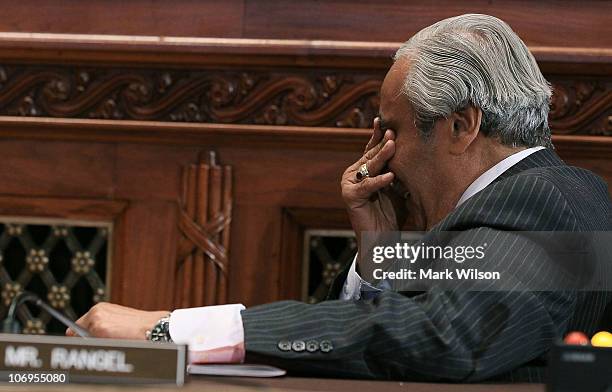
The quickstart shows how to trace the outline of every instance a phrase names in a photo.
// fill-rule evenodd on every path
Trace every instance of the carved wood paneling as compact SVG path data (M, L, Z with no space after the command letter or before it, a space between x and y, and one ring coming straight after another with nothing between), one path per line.
M34 216L69 217L77 219L97 219L118 214L115 235L111 299L125 305L154 310L177 308L177 291L182 284L181 269L177 270L178 239L181 235L178 228L179 214L177 203L181 196L182 181L180 168L199 162L198 153L214 145L224 165L231 165L233 174L233 201L227 302L242 302L248 306L286 298L300 298L303 231L309 229L351 229L340 195L339 178L346 166L358 159L370 134L365 129L205 124L100 120L23 118L8 121L0 117L0 150L6 170L0 172L4 177L5 190L0 200L0 211L4 214L30 214ZM559 135L553 138L559 153L567 162L592 170L608 181L612 182L612 137ZM90 176L99 181L106 179L101 190L91 193L92 182L82 181ZM28 201L34 195L44 195L45 200ZM92 171L92 165L103 160L105 165ZM100 149L107 146L115 147L101 155ZM71 202L70 195L79 203Z
M612 135L612 76L598 78L578 78L574 80L551 78L554 93L552 99L549 118L551 127L556 134L581 134L604 135L608 136Z
M251 305L286 298L300 298L303 232L309 229L350 228L340 195L339 178L344 169L358 158L370 135L369 125L378 105L378 90L397 43L359 43L190 39L166 37L156 41L143 36L124 39L98 37L27 37L8 39L0 32L0 151L6 170L0 171L4 186L0 201L0 211L29 211L34 215L99 216L116 215L105 202L122 202L126 204L116 220L114 259L111 301L146 309L167 309L211 303L239 302ZM552 138L561 156L570 163L589 168L612 182L612 137L594 136L609 134L612 50L580 50L539 47L532 51L556 89L550 120L557 134ZM220 167L199 159L201 150L218 150L224 165L231 166L231 175L222 175L221 186L209 187ZM230 231L228 206L223 202L225 191L232 195L232 223ZM38 195L46 200L22 204L19 200ZM212 254L219 261L231 260L231 266L209 262ZM209 213L213 203L222 216ZM63 207L63 200L82 200Z
M43 116L67 118L150 120L169 122L192 122L345 127L367 128L376 114L379 102L379 89L385 74L378 70L350 70L300 69L227 71L222 69L169 71L159 69L93 68L49 66L12 65L0 67L0 114L15 116ZM553 132L560 134L612 135L612 78L608 76L576 77L554 75L550 77L554 91L550 121Z
M206 163L191 164L183 167L182 190L178 225L180 234L178 245L175 304L181 307L190 307L219 304L227 302L227 292L229 261L230 230L232 203L232 167L227 165L221 166L215 162L215 154L211 152Z
M147 120L183 122L356 127L367 127L378 108L378 91L384 74L379 71L329 70L252 70L226 71L221 69L169 71L157 69L99 68L13 65L0 67L0 115L78 118Z

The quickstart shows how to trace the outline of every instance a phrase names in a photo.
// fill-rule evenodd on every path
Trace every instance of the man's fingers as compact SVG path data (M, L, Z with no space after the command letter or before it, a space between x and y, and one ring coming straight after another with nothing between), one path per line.
M392 172L389 172L378 176L365 178L360 182L356 184L356 192L358 197L362 199L367 199L372 196L372 194L390 185L393 180L395 176Z
M92 311L91 309L86 313L83 316L74 322L81 327L87 328L88 324L89 325L91 317L92 317Z
M376 145L371 148L357 161L347 168L344 175L354 176L355 172L358 170L361 165L365 163L376 155L388 140L395 140L395 133L391 130L387 130L384 134L382 140Z
M67 337L68 336L79 336L73 329L69 328L67 328L65 333ZM74 323L78 324L77 325L85 329L86 330L90 329L81 322L78 321Z
M371 159L367 161L367 166L370 177L378 176L381 172L387 163L393 156L395 153L395 142L392 140L387 140L385 144L375 156Z
M360 181L356 177L357 172L363 164L367 165L369 176L372 177L379 175L386 164L388 160L390 160L395 153L395 145L393 131L387 131L384 139L385 144L372 149L353 164L347 168L343 175L343 182L348 182L354 184Z
M394 140L395 136L393 132L394 131L388 130L384 133L382 140L375 146L365 153L363 157L362 158L363 161L369 160L373 158L389 140Z
M75 324L87 330L89 329L89 325L91 317L91 310L90 310L82 316L82 317L75 321ZM78 336L75 331L67 327L66 332L66 336Z
M383 136L383 133L380 127L380 119L381 118L377 117L373 120L373 133L365 148L364 153L364 154L377 145L380 141Z

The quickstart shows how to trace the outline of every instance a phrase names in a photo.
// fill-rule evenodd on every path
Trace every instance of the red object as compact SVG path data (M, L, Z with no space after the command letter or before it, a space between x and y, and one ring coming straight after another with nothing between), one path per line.
M590 340L589 339L584 333L575 331L570 333L565 337L564 342L569 345L581 345L585 346L590 344Z

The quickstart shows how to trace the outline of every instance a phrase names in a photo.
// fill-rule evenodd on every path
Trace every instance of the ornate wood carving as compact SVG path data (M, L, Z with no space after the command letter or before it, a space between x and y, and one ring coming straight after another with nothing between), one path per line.
M573 134L612 135L612 79L608 77L600 79L553 80L554 93L552 98L551 111L549 116L551 128L558 134Z
M377 112L379 101L378 91L384 75L384 71L373 69L360 71L348 69L330 71L323 69L300 69L227 71L222 69L169 71L154 69L107 68L87 68L52 66L13 65L0 67L0 114L5 115L105 119L151 120L169 122L202 122L248 124L319 126L366 128ZM554 90L550 120L553 131L558 134L579 134L612 135L612 80L605 76L594 76L587 79L565 75L551 77Z
M175 305L184 307L211 305L227 302L228 266L229 262L228 253L230 242L230 230L232 199L232 171L230 166L216 165L215 156L211 151L208 158L208 162L188 165L183 168L182 196L179 205L179 221L178 226L180 233L178 249L177 283L175 293Z
M201 122L255 124L356 127L367 127L378 108L378 92L382 77L380 72L328 71L261 71L249 70L245 72L216 70L202 71L172 71L106 68L87 69L74 67L45 67L21 65L0 67L0 114L7 115L77 118L151 120L178 122Z

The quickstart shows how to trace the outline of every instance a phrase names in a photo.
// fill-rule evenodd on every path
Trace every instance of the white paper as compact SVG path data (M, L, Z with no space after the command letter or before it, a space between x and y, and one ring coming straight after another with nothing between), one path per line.
M271 366L266 365L246 364L229 364L225 365L221 364L211 364L209 365L188 365L187 370L189 374L198 375L221 376L248 377L276 377L283 376L287 373L285 370Z

